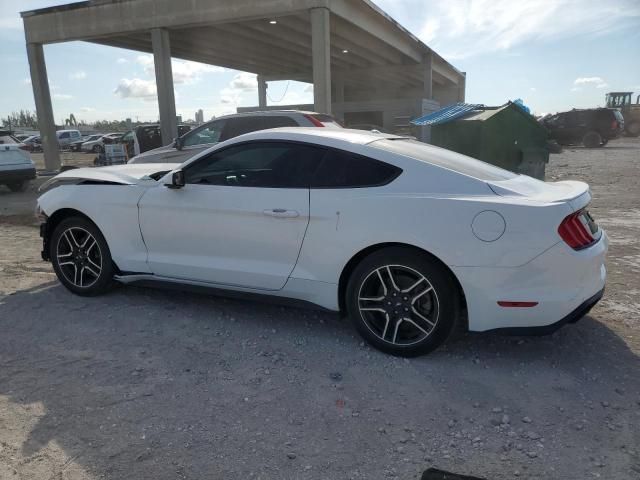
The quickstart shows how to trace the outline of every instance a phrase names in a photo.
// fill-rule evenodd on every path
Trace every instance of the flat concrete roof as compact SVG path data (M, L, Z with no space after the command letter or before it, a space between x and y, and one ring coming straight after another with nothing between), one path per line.
M44 44L79 40L144 52L152 52L150 29L165 28L169 30L172 57L261 74L268 80L282 80L287 79L312 82L311 29L309 9L323 7L330 11L331 75L341 77L349 87L370 86L373 77L387 88L421 88L425 77L420 66L426 53L433 52L433 83L441 85L459 85L465 76L369 0L232 0L164 0L91 0L53 7L22 12L27 42Z

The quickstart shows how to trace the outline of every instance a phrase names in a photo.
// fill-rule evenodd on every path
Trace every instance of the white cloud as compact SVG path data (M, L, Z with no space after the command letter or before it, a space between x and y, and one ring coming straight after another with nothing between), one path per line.
M537 88L535 87L530 87L529 90L531 92L536 92L537 90Z
M445 2L429 2L425 9L425 0L374 0L378 5L405 25L422 25L414 29L418 36L446 58L453 59L507 50L536 41L550 42L578 36L590 37L635 25L640 17L640 11L637 7L637 0L609 0L605 2L568 0L529 0L525 1L503 0L457 0Z
M122 57L121 57L116 60L117 65L118 64L124 64L128 63L128 60L126 58Z
M28 77L23 80L23 83L27 85L31 85L32 84L31 79L32 78Z
M572 92L577 92L582 91L582 88L578 87L573 87L569 90Z
M579 77L574 81L574 85L582 85L593 86L597 88L605 88L609 86L603 78L599 77Z
M314 89L314 88L313 84L308 84L304 89L303 91L306 93L313 93Z
M172 65L173 79L175 84L194 84L201 80L202 75L210 73L218 73L226 71L226 68L203 64L195 62L172 59ZM144 72L149 76L155 76L154 61L152 55L147 54L145 55L140 55L136 58L136 62L143 67Z
M139 98L155 100L157 93L155 81L136 78L130 79L122 78L113 93L123 98Z
M95 112L96 110L95 108L91 107L81 107L80 110L82 112Z
M427 19L418 35L426 43L431 42L437 35L438 31L440 27L440 21L434 18Z
M80 71L71 72L73 73L69 74L69 78L73 80L82 80L86 78L87 76L86 72L79 70Z
M58 100L69 100L73 98L73 96L68 94L54 93L56 94L53 94L52 98Z

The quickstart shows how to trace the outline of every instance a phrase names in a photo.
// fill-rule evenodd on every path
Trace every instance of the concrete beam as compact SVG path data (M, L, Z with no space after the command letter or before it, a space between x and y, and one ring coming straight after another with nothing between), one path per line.
M27 43L27 55L30 68L31 78L39 129L42 143L46 170L51 172L59 170L61 165L58 143L56 135L56 128L54 119L47 73L43 48L42 44Z
M425 53L422 65L423 71L423 88L424 92L423 94L423 98L432 99L433 97L433 56L431 50L430 52Z
M314 109L318 112L331 114L331 59L330 36L330 11L326 8L314 8L310 10L312 41L312 56L313 72L314 94Z
M331 11L351 23L370 33L403 54L419 63L422 60L423 46L418 39L414 37L381 10L369 2L365 2L370 10L367 15L363 14L362 7L359 2L355 2L350 0L334 0L331 5Z
M159 108L161 136L163 145L169 144L172 140L178 136L174 89L172 71L169 32L164 29L153 29L151 32L158 100Z
M267 107L267 87L268 89L267 83L263 75L257 75L258 89L258 93L259 107L262 109Z
M310 8L322 6L327 7L330 0L235 0L231 3L227 0L198 0L178 1L137 0L135 1L116 1L99 4L85 2L72 9L52 8L45 13L27 12L22 13L27 42L48 43L92 39L142 31L148 31L155 28L166 28L218 24L248 20L271 18L305 12Z

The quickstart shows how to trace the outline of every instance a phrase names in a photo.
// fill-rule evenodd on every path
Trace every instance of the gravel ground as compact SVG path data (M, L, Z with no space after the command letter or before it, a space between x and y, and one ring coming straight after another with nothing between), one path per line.
M640 479L640 198L640 140L621 139L600 150L572 149L551 157L547 179L580 179L590 182L595 196L590 211L611 236L608 288L604 299L584 320L547 337L527 338L472 334L425 357L409 360L389 357L365 346L348 324L333 314L191 294L129 287L98 298L77 298L58 285L49 265L39 259L40 243L32 215L36 190L16 195L0 186L0 480L9 479L252 479L417 478L429 466L490 479Z

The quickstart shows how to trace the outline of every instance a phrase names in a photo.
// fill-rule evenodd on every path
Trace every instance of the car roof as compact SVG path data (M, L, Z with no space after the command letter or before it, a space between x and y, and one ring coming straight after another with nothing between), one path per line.
M248 112L242 112L224 115L219 117L214 118L209 121L214 121L222 119L245 117L260 116L268 116L292 114L313 115L328 115L326 114L322 114L318 112L298 110L291 109L289 110L284 109L280 110L259 110Z
M268 129L248 133L234 138L246 140L274 140L278 139L283 140L291 140L308 141L328 139L364 145L380 139L390 139L409 138L404 136L381 133L376 133L364 130L310 127L284 127L280 128Z

